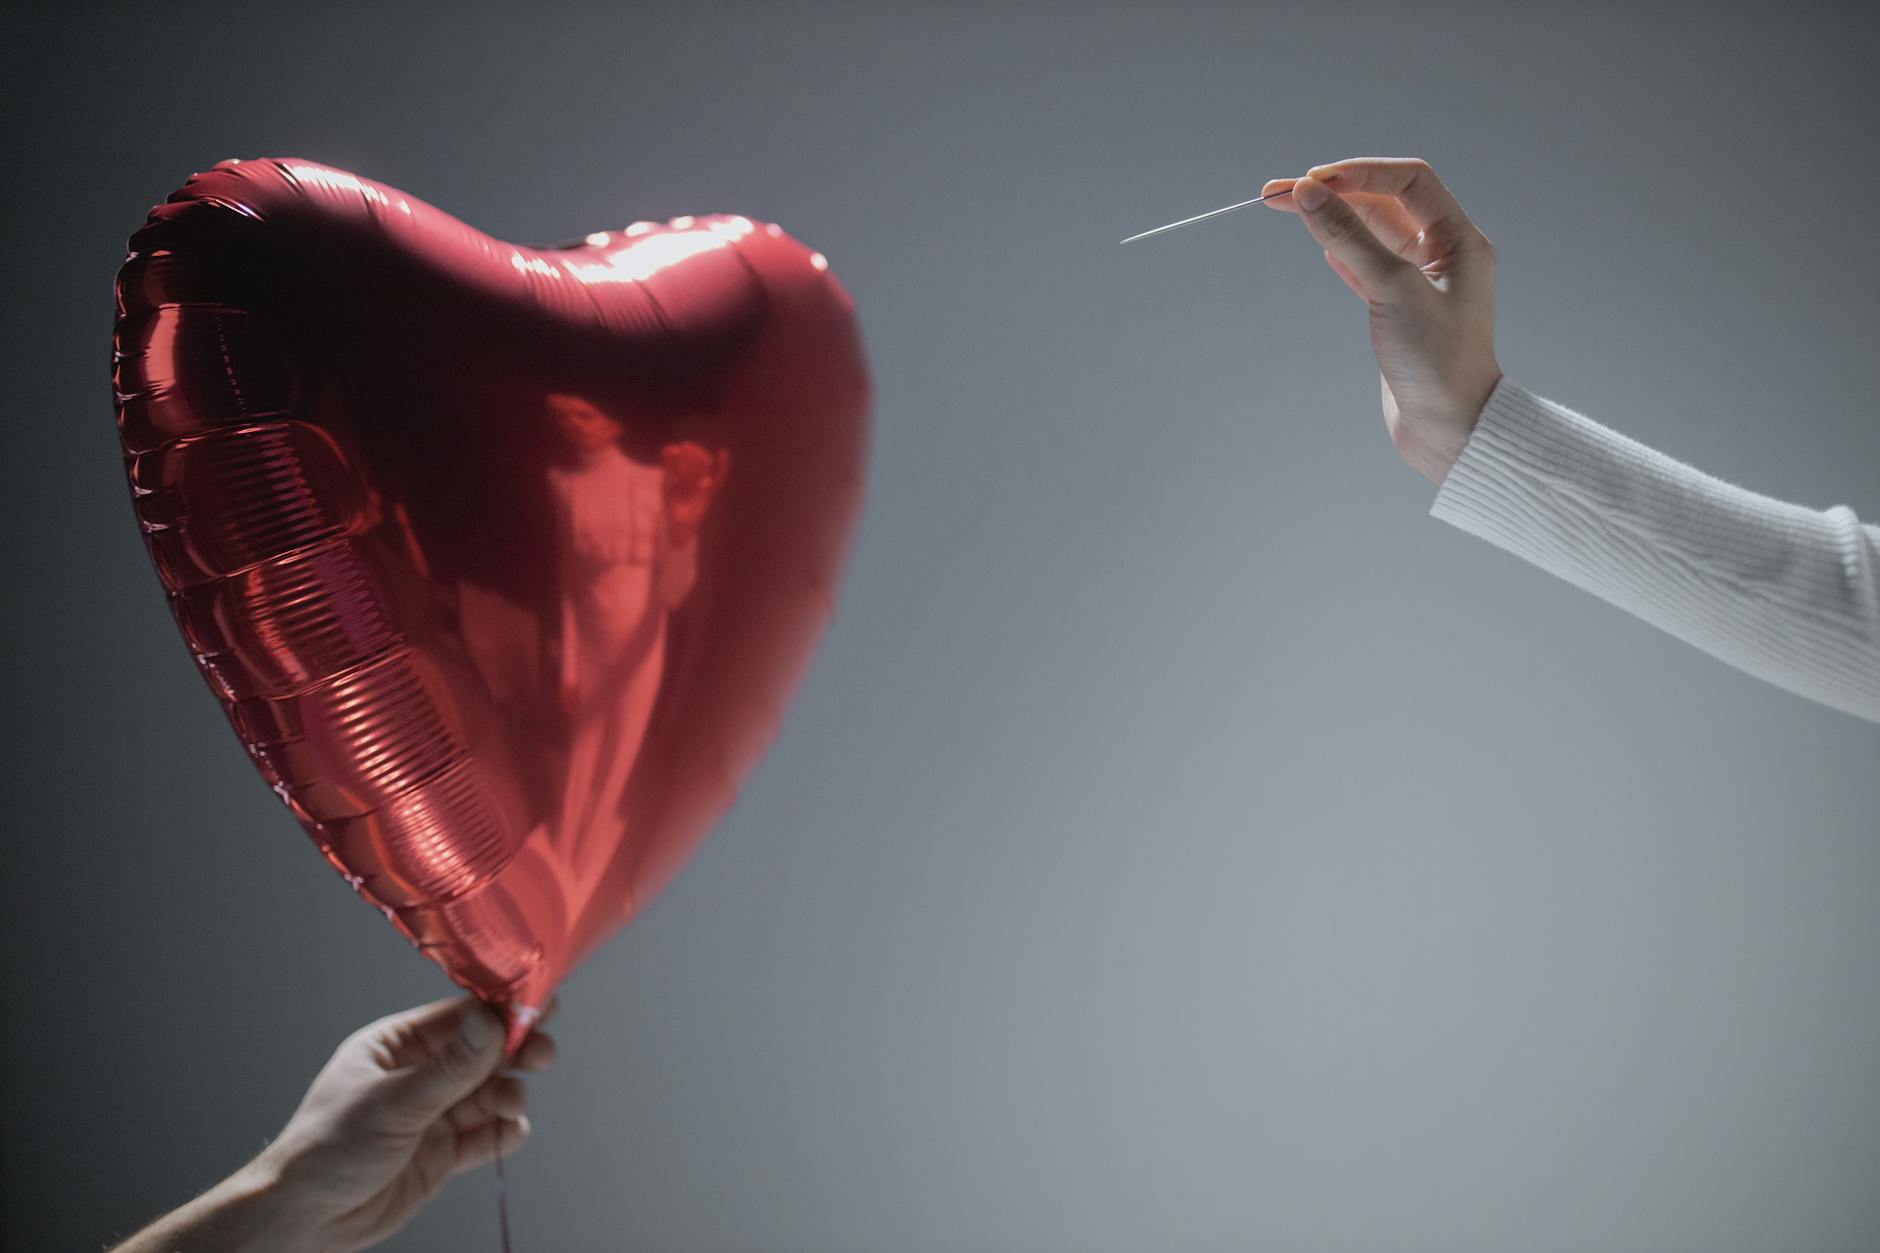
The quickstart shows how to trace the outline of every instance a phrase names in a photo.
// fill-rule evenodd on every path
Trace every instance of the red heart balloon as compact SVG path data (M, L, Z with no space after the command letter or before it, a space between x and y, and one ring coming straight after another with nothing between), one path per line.
M708 832L770 740L825 621L862 492L869 386L851 303L821 258L779 231L735 215L639 224L549 249L504 244L393 188L301 159L222 162L154 208L119 274L113 380L135 511L184 637L256 766L347 880L456 982L507 1011L513 1049L565 973L658 894Z

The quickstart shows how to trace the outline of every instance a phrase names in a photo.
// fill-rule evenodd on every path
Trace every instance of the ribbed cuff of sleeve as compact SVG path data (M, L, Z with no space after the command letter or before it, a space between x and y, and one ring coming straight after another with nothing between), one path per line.
M1637 473L1642 459L1657 455L1569 410L1546 401L1503 376L1491 393L1463 452L1444 479L1431 510L1431 515L1529 560L1539 561L1544 552L1577 542L1555 492L1577 472L1594 471L1598 482L1612 482L1623 472Z
M1842 506L1821 512L1763 496L1713 478L1502 378L1490 396L1470 438L1436 494L1432 515L1512 553L1753 674L1863 717L1880 718L1880 604L1876 604L1876 532Z

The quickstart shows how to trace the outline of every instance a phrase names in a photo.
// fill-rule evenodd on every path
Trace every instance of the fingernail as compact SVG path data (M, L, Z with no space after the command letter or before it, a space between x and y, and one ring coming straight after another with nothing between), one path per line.
M1303 211L1315 211L1325 204L1330 194L1324 184L1308 176L1294 185L1293 191L1295 202Z
M1306 176L1322 182L1328 182L1335 178L1336 174L1332 167L1327 164L1310 168Z

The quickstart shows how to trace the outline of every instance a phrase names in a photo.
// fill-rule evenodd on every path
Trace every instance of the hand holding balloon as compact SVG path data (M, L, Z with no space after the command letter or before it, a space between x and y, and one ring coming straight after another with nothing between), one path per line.
M1261 193L1293 192L1264 202L1276 211L1300 213L1334 271L1369 308L1371 340L1379 364L1384 416L1393 443L1406 463L1438 485L1460 455L1490 394L1502 377L1493 346L1494 248L1425 161L1405 158L1354 158L1312 168L1306 178L1271 180ZM1335 176L1339 190L1335 194L1322 180Z
M118 1246L114 1253L153 1253L174 1248L230 1253L236 1250L358 1250L378 1243L402 1226L454 1176L516 1149L529 1135L522 1080L504 1074L504 1027L499 1015L472 997L441 1001L377 1021L344 1040L314 1081L284 1130L257 1158L221 1184ZM538 1072L554 1061L554 1041L537 1031L527 1036L508 1066Z
M662 486L669 541L675 546L682 547L692 541L713 497L725 480L729 464L728 449L712 454L696 443L686 442L667 446L661 453L663 474Z

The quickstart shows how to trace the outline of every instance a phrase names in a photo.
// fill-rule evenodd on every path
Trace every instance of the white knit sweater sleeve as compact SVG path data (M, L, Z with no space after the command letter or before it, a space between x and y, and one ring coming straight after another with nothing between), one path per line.
M1846 506L1815 511L1739 489L1665 456L1504 379L1491 394L1478 425L1441 486L1431 514L1585 589L1750 674L1859 717L1880 721L1880 527L1863 525Z

